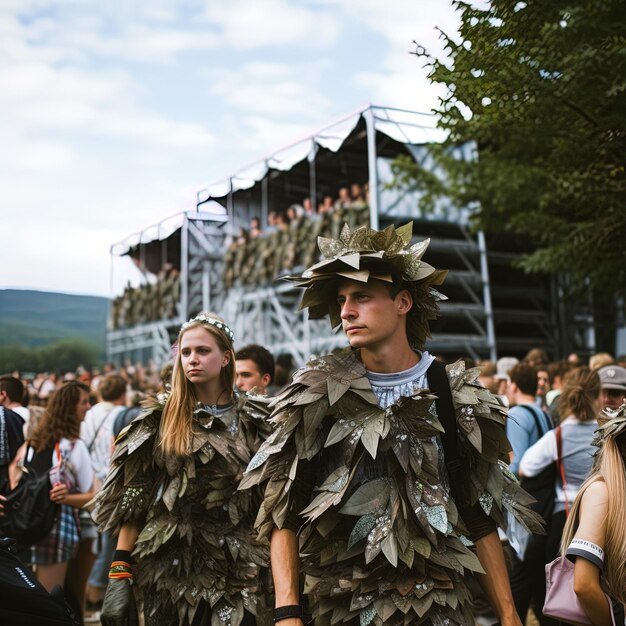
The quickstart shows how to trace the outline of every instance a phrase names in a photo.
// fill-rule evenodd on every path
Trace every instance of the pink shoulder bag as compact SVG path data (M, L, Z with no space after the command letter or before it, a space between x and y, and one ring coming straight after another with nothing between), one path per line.
M546 566L546 593L543 614L548 617L555 618L570 624L592 626L592 622L585 613L574 591L574 564L566 558L560 556ZM611 600L606 596L610 607L612 624L615 626Z
M545 566L546 576L546 592L543 610L543 615L571 624L582 626L594 626L580 604L577 596L574 591L574 564L565 557L558 556L555 560ZM564 493L566 493L566 481L564 469L561 459L562 443L559 431L557 433L557 465L562 481ZM612 625L615 626L615 621L612 609L612 603L609 596L605 594L609 605L611 615ZM569 512L566 494L566 516Z

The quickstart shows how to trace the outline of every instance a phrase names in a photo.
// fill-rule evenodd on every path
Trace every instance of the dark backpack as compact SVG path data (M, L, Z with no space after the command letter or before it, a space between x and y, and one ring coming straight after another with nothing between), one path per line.
M135 419L139 415L140 415L143 409L140 407L129 407L120 412L116 417L112 429L113 437L117 438L123 429Z
M0 538L0 623L15 626L77 626L81 623L73 613L64 598L61 589L57 586L50 595L37 580L28 567L21 561L12 545L14 541Z
M29 447L27 447L22 476L17 486L6 495L6 501L4 505L5 516L3 530L6 535L16 540L20 545L31 546L45 538L50 532L54 524L58 508L56 504L50 500L49 494L51 487L49 476L49 468L43 472L41 468L36 468L34 463L27 462ZM57 454L61 457L57 443Z
M555 487L557 476L557 462L550 464L534 477L521 477L520 482L522 488L535 498L536 502L531 505L532 510L540 514L547 524L550 523L554 507L555 491ZM527 412L531 414L535 423L537 430L539 439L545 435L552 427L551 419L543 410L542 412L546 418L548 425L547 429L543 428L539 420L535 411L531 408L523 407ZM560 429L556 429L557 441L560 447Z

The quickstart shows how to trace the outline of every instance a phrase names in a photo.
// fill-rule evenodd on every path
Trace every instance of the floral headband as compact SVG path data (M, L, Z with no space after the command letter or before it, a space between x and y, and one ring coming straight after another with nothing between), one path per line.
M184 323L181 327L180 331L181 333L189 327L192 323L196 322L200 322L214 326L222 331L230 338L231 342L235 341L234 340L234 334L227 324L222 321L218 319L207 316L203 314L200 314L195 317Z
M616 438L626 432L626 403L624 403L618 408L614 410L606 408L598 418L598 428L595 432L595 437L592 443L596 446L601 447L602 443L609 437Z

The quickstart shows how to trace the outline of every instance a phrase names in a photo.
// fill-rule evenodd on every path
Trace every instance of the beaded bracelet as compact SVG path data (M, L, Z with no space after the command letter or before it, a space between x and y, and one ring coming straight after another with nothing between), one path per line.
M123 561L114 561L111 565L111 567L108 575L109 579L130 579L133 577L132 568L131 564Z

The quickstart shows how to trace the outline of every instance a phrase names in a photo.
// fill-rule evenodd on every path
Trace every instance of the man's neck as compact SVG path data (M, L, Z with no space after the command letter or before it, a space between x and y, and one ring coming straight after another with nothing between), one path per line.
M515 405L520 405L525 404L534 405L535 403L535 397L531 395L523 394L518 394L515 398Z
M392 373L404 371L416 365L421 359L420 355L416 352L407 344L402 349L389 345L377 350L362 348L360 354L362 362L366 369L372 372L381 373Z

